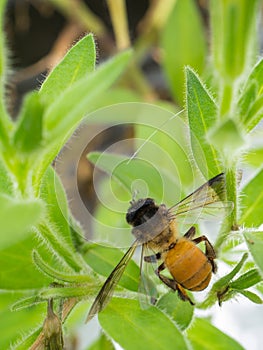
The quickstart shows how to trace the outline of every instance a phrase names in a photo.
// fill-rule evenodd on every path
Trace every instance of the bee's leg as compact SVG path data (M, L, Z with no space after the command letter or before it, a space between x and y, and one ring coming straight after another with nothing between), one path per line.
M214 260L216 257L216 255L214 249L212 245L206 236L202 235L204 236L201 236L192 240L195 244L199 244L199 243L204 241L205 243L205 254L207 257L212 266L212 269L213 273L216 273L217 269L217 266Z
M188 301L191 305L195 305L194 304L187 294L184 288L174 280L162 275L161 273L166 267L164 263L162 263L155 271L155 272L162 282L168 286L170 288L175 291L178 291L178 296L184 301Z
M192 226L184 235L184 237L190 240L192 240L192 239L194 236L196 232L196 231L195 227Z
M171 279L161 274L161 270L162 272L166 267L164 263L162 263L155 271L156 275L159 277L162 282L175 291L177 290L177 282L173 279Z
M148 256L144 256L144 260L145 262L154 263L161 258L161 254L159 253L156 254Z
M181 300L186 301L188 301L191 305L195 305L187 294L184 288L179 284L177 284L177 286L178 296L179 296Z

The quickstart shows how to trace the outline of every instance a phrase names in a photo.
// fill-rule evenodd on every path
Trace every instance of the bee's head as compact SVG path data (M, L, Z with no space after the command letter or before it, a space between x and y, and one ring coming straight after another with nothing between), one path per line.
M129 208L126 215L126 219L129 224L133 226L137 226L140 225L148 219L152 217L157 211L159 207L160 206L157 206L152 198L143 198L145 199L140 199L136 201L132 200Z

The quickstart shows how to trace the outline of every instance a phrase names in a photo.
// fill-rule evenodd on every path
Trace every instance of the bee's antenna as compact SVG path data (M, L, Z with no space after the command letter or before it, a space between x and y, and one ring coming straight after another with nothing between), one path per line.
M161 127L156 128L153 132L143 143L133 154L129 159L127 163L128 165L132 159L133 160L136 157L139 152L144 146L159 130L163 128L166 124L167 123L173 119L178 116L186 110L184 109L182 109L182 110L175 114L174 114L168 119L159 126Z
M133 192L131 201L129 203L132 205L136 202L136 198L139 192L140 191L135 189Z

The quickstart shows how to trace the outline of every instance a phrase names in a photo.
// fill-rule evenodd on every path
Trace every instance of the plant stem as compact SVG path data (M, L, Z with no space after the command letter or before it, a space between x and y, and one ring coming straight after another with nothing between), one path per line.
M230 228L235 231L237 227L237 223L238 203L237 180L237 175L236 166L232 166L232 168L226 170L226 183L227 199L232 202L233 202L233 206L234 206L229 218L229 223L231 224Z
M214 246L215 246L216 251L219 251L226 238L232 230L237 230L238 228L237 220L238 208L238 203L237 180L237 175L236 166L232 164L232 167L227 169L225 174L226 178L226 193L227 201L229 201L233 203L233 209L229 215L227 216L222 224L221 229L218 236Z
M124 0L107 0L112 22L116 40L116 44L118 51L126 49L131 45L129 34L128 22L127 17L126 5ZM143 74L137 64L138 60L135 63L135 58L130 64L128 69L126 73L126 76L131 83L135 85L136 90L148 101L152 101L156 99L155 94L150 85L145 78Z
M101 20L89 9L87 5L85 5L83 1L67 0L48 0L70 19L75 19L74 20L85 28L99 36L103 36L106 32L105 26Z
M108 7L110 12L111 18L116 40L116 44L118 51L120 51L129 48L131 44L130 42L128 24L127 16L126 5L124 0L107 0Z
M223 117L231 111L231 106L233 98L233 88L232 84L224 81L222 85L221 92L221 101L219 114L222 118Z

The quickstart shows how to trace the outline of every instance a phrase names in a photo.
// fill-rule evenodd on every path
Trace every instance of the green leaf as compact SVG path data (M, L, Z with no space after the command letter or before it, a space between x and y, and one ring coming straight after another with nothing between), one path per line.
M240 127L234 119L230 118L226 118L221 122L211 129L210 130L207 136L209 141L215 146L217 150L219 150L224 153L225 157L232 161L233 157L236 157L236 153L241 147L245 145L245 138Z
M130 123L134 124L135 130L134 146L136 153L136 158L139 158L150 166L152 163L152 168L154 172L159 171L162 181L155 184L155 192L158 190L160 194L162 189L160 186L165 186L165 201L170 201L173 205L182 193L182 185L192 185L195 168L192 161L188 138L188 124L178 115L184 111L179 111L172 106L162 103L162 107L155 105L151 105L144 103L121 103L121 104L110 106L110 108L100 109L94 112L91 117L99 123L109 123L109 119L114 125L122 123ZM171 187L166 186L166 182ZM90 119L85 121L87 124Z
M78 275L72 274L67 274L66 272L57 270L50 266L44 261L36 250L33 250L33 260L34 262L41 271L42 272L53 279L57 280L58 282L62 281L72 283L89 283L92 281L91 277L87 275L77 274Z
M162 179L158 171L146 161L139 159L134 159L130 160L127 156L117 154L107 153L92 152L88 154L88 158L95 166L111 175L115 180L121 183L128 193L132 193L134 181L139 179L143 181L147 184L149 192L148 195L158 199L161 199L163 195L163 190L162 186L155 186L162 183Z
M253 105L251 107L245 119L244 123L248 132L252 130L260 121L262 119L263 113L263 95L261 95L261 96L257 98Z
M82 246L86 244L86 241L85 234L83 234L82 227L80 223L72 216L70 216L70 223L69 221L70 227L71 237L74 247L77 252L81 252Z
M263 169L261 169L245 186L242 190L242 194L240 204L241 213L239 222L244 225L248 227L258 227L263 223L262 210L263 191L262 187L263 179Z
M44 109L41 103L40 98L38 92L34 92L26 96L26 97L21 110L18 121L18 125L14 135L14 145L18 151L23 152L31 152L41 146L42 140L42 120Z
M0 217L1 232L0 239L0 249L4 249L10 245L23 239L29 235L31 227L38 222L44 210L42 203L38 200L16 200L4 194L0 194L0 208L1 206Z
M61 146L61 143L66 141L66 140L74 130L74 129L84 116L88 114L93 108L94 99L98 98L107 89L108 89L124 70L131 56L131 51L126 51L116 56L112 59L98 68L95 72L84 77L76 82L62 93L47 110L44 116L44 128L46 132L46 140L47 144L54 143Z
M240 111L240 119L242 120L246 119L247 113L248 115L249 110L253 104L256 99L257 91L256 92L257 88L256 82L252 80L248 82L246 88L245 86L245 91L242 93L240 98L238 102L238 106Z
M263 283L259 283L256 287L256 288L261 294L262 296L263 294Z
M97 205L96 209L94 213L95 217L93 229L96 235L93 240L103 245L104 241L106 246L110 244L115 247L127 247L131 245L133 238L131 233L131 229L125 218L127 208L131 199L131 194L125 191L122 185L117 181L113 181L109 176L105 176L96 189L97 196L100 200ZM110 187L112 191L108 191Z
M36 267L33 263L32 258L32 250L36 247L38 243L35 236L32 233L28 238L11 246L7 248L2 250L0 256L0 266L2 266L0 274L0 289L8 289L12 290L27 289L33 289L40 288L52 282L52 279L48 278L41 273ZM41 246L41 251L42 255L45 255L42 252L46 248Z
M113 87L109 90L108 90L102 94L100 98L95 101L94 100L93 110L96 110L105 107L111 106L117 104L125 103L138 102L142 103L143 100L141 96L134 91L128 89L117 87ZM132 121L126 115L122 115L123 119L123 122ZM103 118L107 120L107 123L109 121L109 117L107 115ZM96 121L100 121L102 120L97 120L96 115L95 117Z
M218 160L218 156L213 146L207 141L207 134L210 128L215 125L217 116L217 107L209 93L196 74L189 67L186 69L187 85L187 107L190 130L191 144L196 163L204 176L210 178L221 172L222 168Z
M85 76L94 71L95 67L96 55L96 50L94 41L92 33L86 36L77 42L78 43L71 48L62 60L51 72L43 83L39 92L42 100L47 104L54 102L66 89Z
M229 289L229 286L233 278L236 276L243 266L248 257L248 253L244 253L242 257L236 266L227 274L214 283L207 297L199 306L201 308L205 309L212 306L217 301L221 304L222 302L227 300L231 298L233 293L231 289Z
M1 158L0 159L0 193L2 194L11 195L9 196L13 195L13 184L10 175L7 170Z
M262 278L259 273L257 269L252 269L243 274L238 278L234 281L230 283L230 286L232 289L241 290L248 288L262 281Z
M252 45L255 43L256 33L256 18L257 0L245 1L247 0L235 0L221 1L213 0L210 2L211 10L212 36L212 49L214 65L225 80L233 80L245 71L252 58L251 52L253 49Z
M68 244L63 239L59 234L54 226L50 225L46 223L44 224L42 223L38 225L36 233L41 237L41 240L45 242L50 256L54 255L58 261L65 265L76 272L80 272L85 267L82 259L73 246Z
M104 247L100 245L87 245L86 251L84 251L84 258L88 265L95 271L103 276L108 277L114 268L124 255L125 254L116 248ZM139 277L140 273L138 265L131 259L127 266L119 283L121 286L132 291L138 291Z
M245 163L247 163L252 166L258 169L262 166L263 152L263 148L251 148L253 149L249 149L247 153L244 155L244 159Z
M141 350L153 349L166 350L171 348L171 344L174 349L179 350L186 350L190 348L183 335L169 318L158 309L154 307L144 310L141 309L138 302L133 300L117 298L113 298L105 310L99 314L99 321L106 334L111 337L122 347L127 350L132 350L136 349Z
M233 270L224 276L220 278L217 282L215 282L212 288L216 290L216 289L223 288L227 287L231 281L237 274L240 271L248 257L248 253L244 253L242 257L238 263L233 269Z
M263 253L262 255L263 247L263 232L261 231L246 231L243 233L249 250L256 264L259 268L262 276L263 276Z
M193 348L193 350L223 350L227 349L236 350L245 350L240 344L230 337L215 327L209 322L205 319L197 318L193 324L189 329L187 333Z
M177 294L173 293L170 292L162 296L158 301L157 307L166 312L176 323L181 330L185 330L189 325L193 317L194 309L194 307L189 303L187 303L183 301L179 298Z
M83 284L75 285L71 286L59 285L59 287L55 287L51 286L37 291L37 294L33 295L29 297L19 299L18 301L11 305L11 311L17 311L21 310L25 308L33 307L38 304L43 303L51 299L57 299L87 297L93 296L97 290L97 285L93 283L94 284Z
M124 70L131 56L131 51L126 51L116 56L108 62L100 66L95 72L88 75L79 80L63 92L57 100L56 99L47 110L44 116L45 147L42 156L42 162L35 171L35 181L37 187L41 178L49 165L59 152L61 148L74 131L77 126L83 119L87 115L96 108L103 93L108 89ZM90 118L94 117L94 114L89 116Z
M191 151L189 145L188 134L189 128L185 121L175 113L173 118L164 122L161 126L155 125L152 126L141 123L136 124L135 130L136 134L135 143L135 149L139 150L138 157L146 160L157 168L160 173L172 174L173 185L174 191L169 191L165 197L165 200L171 199L171 203L174 204L178 198L175 197L182 191L182 187L191 185L193 182L193 163L189 155ZM159 186L157 182L155 186Z
M84 284L73 286L74 287L68 286L64 286L63 288L59 287L49 288L43 289L39 292L39 296L40 298L48 300L52 298L52 299L56 299L76 297L82 297L93 296L96 292L98 288L97 287L94 283L92 285L88 284Z
M47 216L50 221L56 228L56 234L62 239L66 241L68 245L72 246L72 242L69 224L68 204L66 196L65 191L59 177L51 166L49 166L42 179L42 183L40 189L40 198L45 201L46 205Z
M251 131L257 124L261 120L263 113L263 60L260 60L255 66L249 76L243 91L238 102L238 106L240 111L240 119L244 126L245 126L247 131Z
M25 334L35 328L37 324L41 323L43 319L43 313L46 309L46 305L38 305L33 308L21 310L18 312L12 312L10 309L11 304L16 300L20 298L26 294L19 292L13 292L1 291L0 296L0 327L1 329L0 346L1 349L10 349L12 345L16 344L21 338L21 334ZM20 349L29 349L31 346L26 346ZM17 349L17 347L15 346L11 348Z
M23 336L21 339L18 339L15 344L12 348L12 350L23 350L30 349L33 344L34 346L34 343L39 335L42 329L42 326L36 330L28 334Z
M96 341L90 346L85 350L114 350L115 348L110 340L102 333Z
M11 305L10 309L12 312L21 310L24 308L28 308L40 303L46 302L47 301L40 298L40 297L36 295L33 295L29 297L23 297L21 298L13 304Z
M161 45L164 51L163 65L173 94L175 98L182 106L184 101L184 88L185 84L184 79L184 67L189 64L201 74L203 70L206 56L206 43L204 31L201 18L195 3L193 0L177 0L164 28L161 39Z
M254 303L257 304L262 304L263 302L263 300L256 294L250 291L244 290L238 292L243 295L248 299Z

